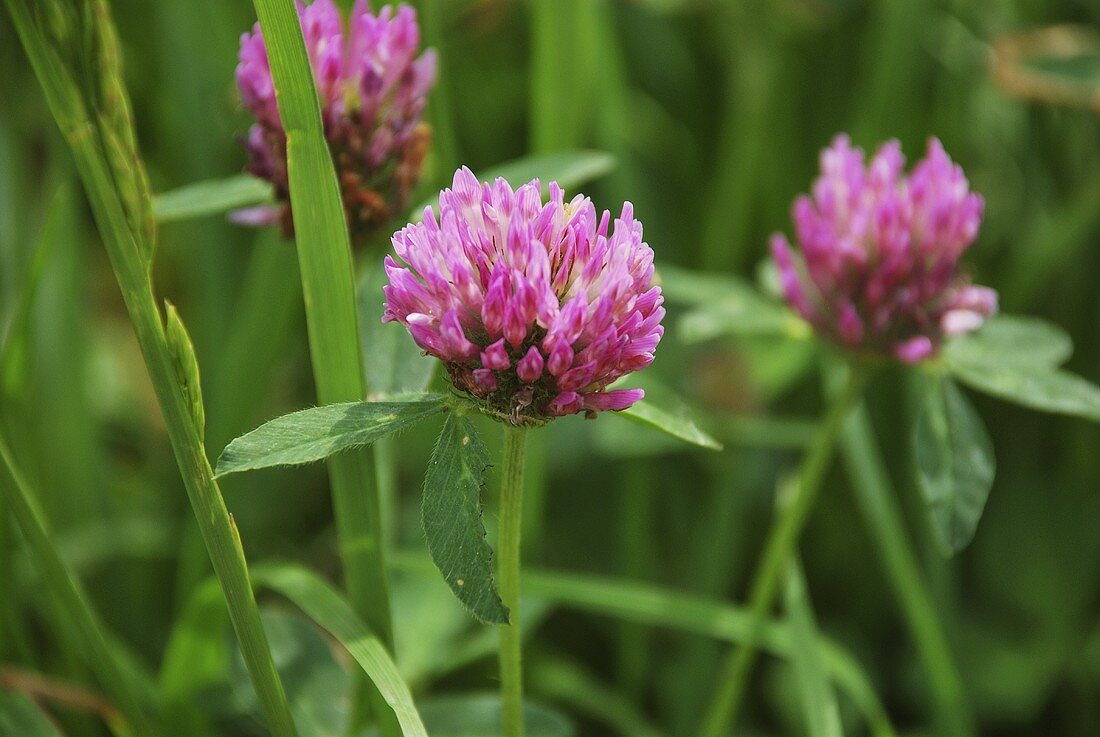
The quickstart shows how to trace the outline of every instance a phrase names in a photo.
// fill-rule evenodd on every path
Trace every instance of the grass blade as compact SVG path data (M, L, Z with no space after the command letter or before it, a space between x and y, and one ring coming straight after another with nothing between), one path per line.
M792 560L787 576L785 596L785 605L791 628L792 642L792 662L802 696L808 737L843 737L838 705L822 662L819 643L820 638L801 567L797 560Z
M363 400L365 394L354 289L354 276L346 218L335 171L324 133L319 101L294 0L254 0L270 63L280 116L286 133L288 174L311 356L318 401L323 404ZM333 505L349 600L373 632L392 650L393 640L389 590L386 575L380 501L374 471L367 454L354 453L329 460ZM386 717L377 694L369 694L380 718ZM383 736L396 732L394 723L382 723Z
M408 687L402 679L385 645L376 634L372 633L344 599L323 580L307 569L290 565L260 567L254 571L254 580L256 584L276 591L291 601L343 645L369 677L396 716L405 737L427 737L427 733L414 704Z
M46 587L59 603L61 610L80 635L80 641L86 649L84 658L137 737L156 735L138 694L140 690L128 678L109 645L102 623L90 604L86 593L53 544L43 516L37 507L35 496L26 483L4 439L0 437L0 486L4 491L5 503L22 531L35 563L40 567Z

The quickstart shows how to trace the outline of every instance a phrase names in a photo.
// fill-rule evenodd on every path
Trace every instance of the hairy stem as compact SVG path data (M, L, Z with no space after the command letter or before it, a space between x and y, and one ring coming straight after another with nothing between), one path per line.
M509 610L509 624L501 627L499 657L501 686L503 737L522 737L524 732L523 715L522 651L520 621L520 556L526 428L505 425L500 502L500 510L498 583L500 596Z

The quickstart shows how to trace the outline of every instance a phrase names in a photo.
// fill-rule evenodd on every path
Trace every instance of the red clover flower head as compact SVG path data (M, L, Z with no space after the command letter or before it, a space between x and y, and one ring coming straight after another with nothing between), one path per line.
M431 49L416 57L421 37L414 10L407 5L385 6L375 16L365 0L356 0L346 26L333 0L316 0L307 6L298 1L298 12L320 99L326 136L333 154L352 236L365 236L406 207L409 194L417 182L430 137L430 128L421 121L427 94L436 80L436 55ZM270 66L259 23L251 33L242 34L236 77L243 103L255 120L243 142L249 157L247 171L272 183L280 206L244 209L234 214L235 221L253 225L281 224L288 236L292 232L286 159L286 136L277 108Z
M645 243L631 203L625 203L611 230L609 211L599 216L590 198L579 195L566 203L563 190L552 181L546 203L538 179L513 190L504 179L481 184L468 168L457 171L451 188L440 192L438 220L433 208L426 208L422 222L406 226L392 237L398 260L386 257L385 320L403 323L421 349L443 361L456 388L474 396L485 411L513 424L536 424L561 415L626 409L644 396L642 389L606 389L615 379L648 366L663 334L663 295L654 283L653 250Z
M848 350L891 356L912 365L935 354L945 338L975 330L997 309L997 295L992 289L973 285L957 266L960 258L977 237L983 210L982 196L971 192L961 167L953 163L937 139L929 140L926 157L907 175L903 174L904 160L898 141L885 142L866 165L863 151L852 147L847 136L841 135L821 154L821 175L814 183L811 196L800 196L793 205L793 219L801 257L795 255L785 235L773 235L771 246L785 298L815 329Z

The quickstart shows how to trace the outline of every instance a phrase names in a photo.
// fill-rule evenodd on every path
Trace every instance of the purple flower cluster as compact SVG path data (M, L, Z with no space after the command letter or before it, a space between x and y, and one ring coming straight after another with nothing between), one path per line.
M321 102L325 132L335 161L352 235L366 235L406 207L410 191L417 182L431 131L421 120L427 94L436 80L436 55L431 49L416 57L421 37L414 10L406 5L384 7L375 16L365 0L356 0L345 29L341 14L332 0L318 0L307 6L298 3L300 21ZM291 230L285 132L278 112L266 48L258 23L251 33L242 34L236 80L245 106L256 119L243 142L249 156L248 172L273 183L280 206L254 208L236 213L236 221L256 225L281 224L289 236Z
M421 223L407 226L393 236L394 249L404 265L387 256L384 321L400 321L422 349L445 363L455 387L474 396L486 411L515 424L537 423L566 414L626 409L645 395L641 389L605 390L618 378L649 365L663 333L663 295L654 283L653 252L642 238L642 228L628 202L609 233L610 212L598 216L591 200L579 195L566 203L561 187L551 182L549 201L544 203L537 179L513 191L505 180L482 184L465 167L455 173L452 188L439 193L439 218L429 206Z
M793 205L793 217L801 258L796 257L785 235L774 235L771 246L786 300L817 330L848 349L896 358L911 365L935 354L945 338L977 329L997 308L997 294L991 289L973 285L958 269L959 259L978 234L984 206L980 195L971 192L961 168L952 162L937 139L930 139L926 156L907 177L903 172L904 158L896 140L883 144L867 164L861 149L853 149L847 136L840 135L821 155L821 176L814 182L812 196L800 196Z

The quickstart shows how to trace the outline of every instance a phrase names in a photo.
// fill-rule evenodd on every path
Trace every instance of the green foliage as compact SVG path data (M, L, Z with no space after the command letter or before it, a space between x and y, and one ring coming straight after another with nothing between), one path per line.
M490 463L490 456L474 426L467 417L451 410L447 416L429 463L425 478L421 508L421 519L429 551L437 567L454 594L478 620L490 624L508 624L508 612L494 586L492 572L492 551L485 539L486 534L482 519L481 493Z
M197 433L202 440L205 432L206 419L201 387L198 363L190 337L174 305L165 301L166 322L165 336L169 352L174 360L179 383L191 408L191 412Z
M268 182L247 174L242 174L231 177L194 183L157 195L153 202L154 214L158 223L166 223L224 213L235 209L273 201L272 188Z
M1056 368L1069 359L1073 351L1072 339L1064 330L1046 321L1035 318L1001 314L994 317L988 321L977 331L949 341L944 352L949 366L995 366L1004 365L1041 368Z
M1044 321L1031 318L1002 316L992 320L977 332L951 341L945 352L947 367L954 377L974 389L1032 409L1075 416L1100 422L1100 387L1082 378L1058 368L1072 354L1072 341L1063 330Z
M26 695L16 692L9 692L0 688L0 734L21 737L61 737L61 733L47 718L36 704Z
M661 431L673 437L688 443L712 450L721 450L721 444L697 426L689 409L681 403L669 408L662 408L643 398L629 408L618 413L618 415L632 421Z
M811 737L842 737L843 733L837 701L821 659L819 642L820 638L800 563L796 559L789 566L784 596L785 607L790 624L794 646L792 662L800 689L807 734Z
M580 186L607 174L615 168L616 160L610 154L599 151L561 151L555 153L531 156L509 161L476 173L480 180L491 182L498 178L505 178L514 188L536 178L542 182L544 196L548 193L549 182L555 181L568 192L571 188ZM427 206L437 207L437 198L433 196L410 211L409 217L410 221L418 221Z
M273 420L234 440L223 451L217 463L217 474L221 476L242 471L278 466L296 465L323 460L343 451L367 445L441 411L445 404L443 396L425 394L409 397L408 401L342 403L301 410Z
M181 474L213 565L219 577L241 647L263 704L269 727L276 737L295 737L296 733L277 672L270 658L259 614L248 583L247 566L219 488L214 484L190 399L179 382L152 289L150 267L155 248L150 192L135 141L128 98L123 84L114 29L104 0L85 0L69 5L52 0L30 6L23 0L7 0L7 5L53 115L72 152L105 245L162 412Z
M439 364L438 360L424 354L401 324L382 323L383 286L388 283L380 260L367 265L361 272L357 293L357 305L362 356L368 391L372 398L381 398L398 394L423 392L427 390Z
M501 706L499 697L492 694L471 694L441 697L425 701L422 707L425 723L433 737L498 737L501 733ZM524 703L525 736L530 737L575 737L576 732L569 720L558 712L536 704Z
M920 409L914 429L913 446L918 485L928 507L936 536L946 552L953 554L963 549L972 539L983 511L994 479L995 463L992 444L980 418L961 392L949 378L935 377L926 382Z
M288 181L317 401L326 404L360 401L367 395L357 321L351 246L343 202L323 126L320 104L296 9L292 0L253 0L263 33L280 115L286 135ZM375 466L367 454L350 454L331 458L329 464L333 509L348 593L354 609L392 649L392 618L385 570L381 504ZM381 719L383 736L390 737L397 731L377 691L369 691L370 709ZM357 714L352 721L359 722L363 715Z
M117 704L135 737L151 737L155 734L148 705L143 702L141 689L120 662L117 654L109 644L109 637L99 616L92 607L87 593L52 542L50 532L35 497L16 464L6 441L0 436L0 489L4 496L4 506L12 511L16 523L22 531L33 559L40 568L44 587L57 602L63 621L57 623L63 628L72 627L74 645L81 648L81 656ZM17 730L12 735L23 733Z
M291 601L343 646L370 679L394 713L405 737L426 737L427 733L414 704L409 690L382 641L358 618L347 601L326 582L307 569L297 565L259 567L253 574L256 585L272 589Z
M974 389L1022 406L1043 411L1080 417L1100 422L1100 387L1080 377L1065 371L1042 366L1002 364L982 364L951 362L949 366L953 376Z
M688 344L697 343L728 336L779 336L795 338L808 335L805 324L779 303L765 298L749 283L737 278L689 271L660 265L658 272L664 292L670 303L680 304L690 308L680 319L677 327L681 340Z

